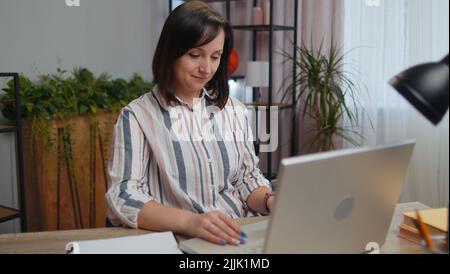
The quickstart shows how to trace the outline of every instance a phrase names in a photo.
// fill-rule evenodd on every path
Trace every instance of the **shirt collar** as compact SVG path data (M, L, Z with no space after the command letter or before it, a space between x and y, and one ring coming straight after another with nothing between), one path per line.
M204 102L205 98L205 96L209 98L210 99L214 99L214 97L211 90L209 91L205 88L203 88L200 96L199 99L201 102L202 103ZM175 97L179 104L184 105L190 109L192 108L179 97L175 95Z
M165 109L168 110L170 106L171 107L177 106L175 102L171 102L167 105L166 101L161 94L161 92L157 86L155 86L154 92L160 105ZM214 99L213 91L211 90L208 91L206 88L203 88L201 94L199 98L203 104L205 97L205 96L210 99ZM178 104L183 105L189 108L190 108L188 104L187 104L179 97L175 95L174 96Z
M160 90L158 86L156 84L153 90L153 93L155 97L158 102L158 103L164 110L168 110L169 106L166 101L162 95Z

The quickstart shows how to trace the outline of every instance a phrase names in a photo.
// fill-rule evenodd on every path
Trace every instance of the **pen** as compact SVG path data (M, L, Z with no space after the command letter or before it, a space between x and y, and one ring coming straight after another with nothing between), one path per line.
M418 210L416 210L416 212L417 222L414 222L418 229L422 237L425 241L427 247L433 254L435 251L434 244L431 238L427 228L423 221L423 220Z

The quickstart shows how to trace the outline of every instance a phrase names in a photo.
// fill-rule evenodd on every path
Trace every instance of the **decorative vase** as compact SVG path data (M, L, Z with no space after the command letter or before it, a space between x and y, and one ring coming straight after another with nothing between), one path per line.
M253 7L252 12L252 24L255 25L262 25L263 23L263 11L261 7Z

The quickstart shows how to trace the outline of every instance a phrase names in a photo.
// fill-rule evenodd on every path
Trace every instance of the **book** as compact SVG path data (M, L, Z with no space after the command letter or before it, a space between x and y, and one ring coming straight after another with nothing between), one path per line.
M419 211L432 239L445 239L447 234L448 228L448 208L439 208L437 209L427 209ZM399 229L398 236L405 239L418 244L422 244L422 238L419 231L415 225L413 220L417 220L416 213L415 211L403 212L403 223L399 224Z
M428 209L420 210L419 212L422 217L423 221L427 227L431 235L447 234L448 230L448 208L438 208L436 209ZM410 211L402 213L404 218L403 223L411 227L415 228L413 220L417 220L416 213L415 211Z
M418 229L402 223L402 224L399 225L399 232L398 236L405 239L415 243L420 244L422 240Z
M175 238L172 232L162 232L160 233L150 233L142 235L113 238L107 239L91 240L70 242L67 244L65 249L67 254L183 254L179 248Z

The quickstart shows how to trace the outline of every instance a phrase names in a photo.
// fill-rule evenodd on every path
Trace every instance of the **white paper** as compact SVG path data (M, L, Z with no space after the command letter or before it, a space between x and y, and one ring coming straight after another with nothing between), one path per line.
M66 245L66 253L71 254L183 254L179 248L172 232L162 232L160 233L151 233L142 235L105 239L71 242Z

